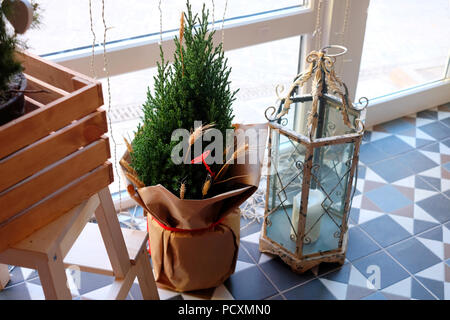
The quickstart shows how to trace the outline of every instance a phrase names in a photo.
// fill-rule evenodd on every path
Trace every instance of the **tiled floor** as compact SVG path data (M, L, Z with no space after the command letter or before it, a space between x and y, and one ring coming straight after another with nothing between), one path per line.
M159 289L161 299L450 299L450 103L445 105L380 125L367 132L361 150L358 185L351 212L347 260L343 267L332 264L322 264L315 275L310 270L304 274L294 274L280 259L258 252L258 242L261 226L259 222L242 219L241 244L236 271L221 287L201 291L182 294ZM6 289L0 293L0 299L42 299L43 295L36 271L16 267L11 274L11 281ZM72 285L75 298L95 298L113 279L109 277L83 273L78 286ZM255 196L248 201L246 209L250 209L257 215L262 213L263 190L259 190ZM137 282L129 295L129 299L142 299ZM139 221L142 211L133 207L131 214ZM124 226L129 223L130 217L122 216L121 220ZM380 282L369 281L377 271ZM140 226L145 227L145 221Z

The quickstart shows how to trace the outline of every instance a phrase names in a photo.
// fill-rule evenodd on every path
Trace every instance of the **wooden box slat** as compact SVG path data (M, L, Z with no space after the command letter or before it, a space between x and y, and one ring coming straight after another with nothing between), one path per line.
M10 218L15 214L23 210L68 184L72 181L96 168L107 161L110 156L109 143L108 138L105 137L75 152L17 184L1 193L0 194L0 203L2 203L2 209L0 212L0 221L4 221Z
M47 104L68 95L69 93L63 90L46 83L32 76L25 74L27 81L27 86L26 90L30 90L27 92L27 96L43 104ZM36 92L30 92L34 90Z
M51 103L33 111L0 127L0 159L44 137L52 132L60 129L69 124L74 120L79 119L91 113L103 104L103 101L99 99L99 91L101 93L101 88L100 84L92 84L78 90L75 95L68 95L56 100Z
M25 72L25 73L53 86L61 89L70 93L77 90L76 84L73 79L75 77L92 82L89 78L84 75L70 69L49 61L43 59L38 56L28 53L17 52L16 55L17 59L22 62Z
M101 137L107 131L106 114L105 110L99 110L46 137L3 159L0 162L0 191L2 191L26 178L68 155L74 152L80 147L85 146Z
M71 209L110 184L113 180L112 164L107 162L96 169L81 177L72 182L51 195L43 199L39 202L16 215L14 217L0 223L0 252L17 242L32 234L36 230L48 224Z
M45 105L35 100L28 96L25 96L25 113L29 113L37 109L42 108L45 106Z

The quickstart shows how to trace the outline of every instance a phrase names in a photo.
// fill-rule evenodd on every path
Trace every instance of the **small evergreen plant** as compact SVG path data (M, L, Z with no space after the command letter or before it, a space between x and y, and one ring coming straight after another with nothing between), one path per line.
M161 61L158 65L158 73L154 78L155 82L153 95L148 89L147 100L143 106L143 124L139 126L132 144L131 165L136 171L139 178L146 186L160 184L176 195L179 195L182 182L185 186L184 199L202 199L202 187L208 173L203 165L176 164L171 161L171 151L178 141L171 141L171 136L174 130L181 128L193 131L194 121L201 121L203 125L212 123L216 129L220 130L225 140L226 130L232 128L232 105L237 91L231 91L229 78L231 70L227 65L227 60L224 56L222 45L214 46L213 39L214 31L208 32L208 12L203 5L201 17L193 14L188 0L187 5L187 11L182 19L187 22L182 24L180 36L174 39L176 49L172 65L165 62L161 47ZM210 166L214 172L220 168L218 164Z
M5 0L0 2L0 97L6 98L7 96L8 85L12 77L23 70L21 63L15 59L14 53L17 48L26 49L27 47L25 42L19 40L16 33L11 30L8 30L8 25L6 17L12 15L13 7L11 0ZM32 0L30 2L33 9L33 19L31 23L31 28L36 28L40 22L40 9L39 4Z
M17 38L15 34L10 34L7 29L6 15L10 13L11 7L9 1L2 1L0 8L0 94L8 88L8 84L12 76L18 72L22 71L22 67L20 63L14 59L14 51L16 50L17 42Z

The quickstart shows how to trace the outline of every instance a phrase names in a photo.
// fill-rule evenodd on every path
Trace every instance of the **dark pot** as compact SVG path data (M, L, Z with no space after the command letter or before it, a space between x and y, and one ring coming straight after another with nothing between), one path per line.
M23 115L25 111L25 107L24 92L19 92L15 95L5 103L0 105L0 126L6 123ZM23 91L27 88L27 82L25 76L21 73L18 78L20 79L20 85L18 90Z

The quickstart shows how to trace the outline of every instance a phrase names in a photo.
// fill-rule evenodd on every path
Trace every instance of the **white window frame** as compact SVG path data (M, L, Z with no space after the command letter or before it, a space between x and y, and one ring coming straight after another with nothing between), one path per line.
M242 48L295 36L302 36L302 44L299 59L303 60L306 54L315 48L315 39L313 35L316 19L316 13L320 0L308 0L304 6L276 11L243 18L226 20L224 26L225 39L224 46L225 51ZM366 127L368 127L423 110L435 105L439 105L450 101L450 73L448 66L443 79L397 92L381 97L371 99L367 113ZM351 0L347 30L344 36L344 44L349 50L343 59L337 59L336 70L342 70L341 76L349 89L350 96L353 97L357 86L367 17L370 0ZM156 66L159 56L159 34L146 37L107 45L109 73L112 76ZM321 47L330 44L341 44L342 38L342 25L344 20L346 0L329 0L322 2L321 19L322 40ZM82 73L90 74L91 47L47 56L47 58ZM173 56L174 47L173 38L179 31L163 33L162 47L168 58ZM94 69L99 78L106 76L103 67L103 49L100 45L95 48ZM215 40L217 44L221 39L220 23L216 23L216 30ZM355 97L356 102L360 97Z
M450 101L450 80L449 59L442 79L438 80L395 92L379 97L370 100L366 116L366 127L369 127L424 110L446 103ZM345 44L349 51L343 60L336 63L344 63L342 78L347 85L351 96L354 97L358 80L367 17L370 0L352 0L347 32L344 36ZM325 20L325 30L327 30L327 36L325 41L331 44L339 43L340 35L339 33L342 28L343 19L345 11L345 0L330 0L329 4L328 13L329 18ZM360 97L355 97L357 102Z
M289 8L242 18L225 20L224 27L224 50L226 51L264 43L304 34L312 34L315 23L315 6L316 0L311 0L304 6L296 8ZM106 46L108 58L108 71L110 76L122 74L156 66L156 62L160 60L160 52L159 48L160 34L156 34L133 40L127 40L112 44ZM87 74L91 73L90 64L92 48L84 48L45 56L46 58L79 72ZM166 57L170 59L173 55L175 48L173 41L174 36L178 34L178 30L170 32L162 32L162 47ZM97 45L94 51L94 70L99 78L106 77L103 67L103 46ZM214 40L217 44L222 40L221 23L216 22L216 32Z

